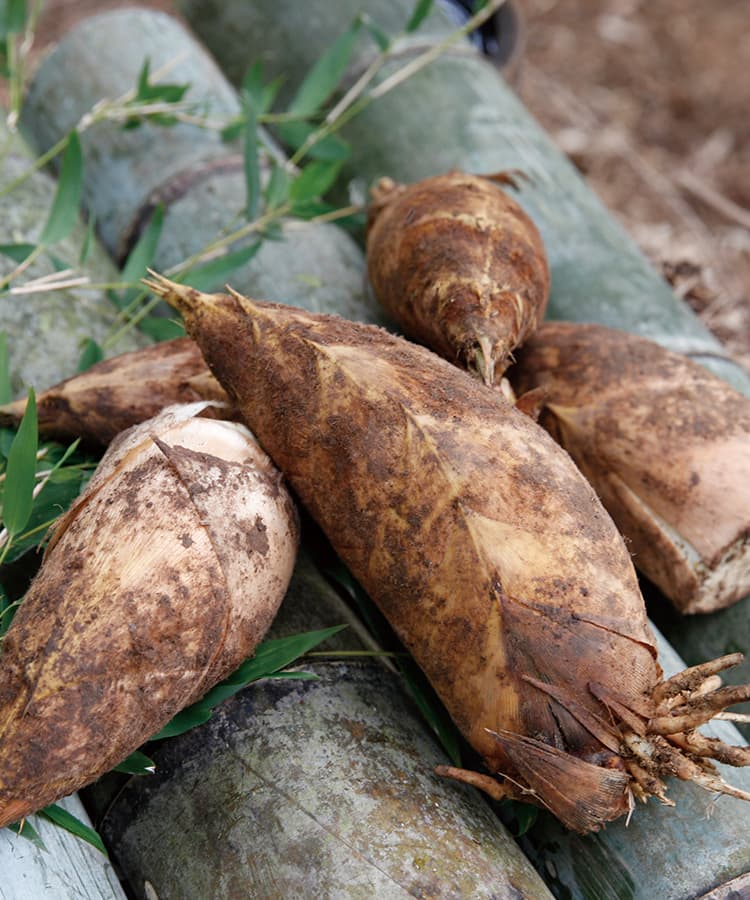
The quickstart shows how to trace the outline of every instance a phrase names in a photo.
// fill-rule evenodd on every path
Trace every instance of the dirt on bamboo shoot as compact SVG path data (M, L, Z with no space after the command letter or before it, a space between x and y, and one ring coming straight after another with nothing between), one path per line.
M168 406L204 400L216 401L217 405L209 408L202 415L230 416L226 394L209 371L196 344L188 338L178 338L104 360L42 392L36 397L39 432L41 436L62 440L80 438L89 443L106 446L121 431L152 418ZM18 427L25 411L26 398L0 406L0 427ZM223 414L218 404L224 404Z
M488 384L498 383L515 350L535 328L544 316L549 290L549 270L541 236L526 212L495 183L514 184L511 174L501 174L489 179L455 171L404 186L384 177L373 187L368 225L367 248L368 273L375 295L391 317L410 335L449 360L472 371Z
M496 797L513 796L547 807L573 830L589 832L632 810L634 799L656 796L668 803L664 776L677 775L713 790L750 798L724 783L712 768L711 758L749 763L750 751L701 740L696 728L726 706L750 696L750 688L718 689L714 675L737 660L734 656L664 681L630 556L617 529L568 455L538 426L493 391L426 350L376 328L232 295L207 295L155 276L149 287L180 311L211 369L347 565L384 612L431 681L459 728L485 761L490 774L443 768L443 773L475 784Z
M84 493L60 521L51 538L44 561L3 640L0 661L0 828L82 787L115 766L189 704L197 700L250 655L273 619L291 576L298 541L297 515L279 474L244 426L195 417L202 403L167 408L159 417L125 432L112 443Z
M682 613L710 612L726 607L750 593L750 400L701 366L646 339L604 326L549 322L531 337L508 374L519 395L527 391L541 409L540 422L575 459L626 538L636 566L664 592Z

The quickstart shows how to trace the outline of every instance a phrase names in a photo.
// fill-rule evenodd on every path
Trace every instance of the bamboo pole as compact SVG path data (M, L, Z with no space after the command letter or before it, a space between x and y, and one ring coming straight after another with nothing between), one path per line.
M32 816L29 820L43 842L43 848L7 829L0 830L0 900L34 900L48 897L57 900L125 900L126 896L110 861L96 849L54 824L38 816ZM89 821L80 800L75 795L62 801L59 805L85 823Z
M75 371L85 339L90 337L101 344L117 329L117 310L104 291L72 287L51 291L40 286L39 290L17 295L7 290L0 294L0 331L5 331L8 338L11 384L14 396L24 394L26 384L41 389L56 383ZM11 186L32 167L34 157L20 136L9 133L2 115L0 121L0 145L6 154L0 165L0 244L37 246L57 189L56 184L46 173L36 172L16 186ZM20 261L0 252L0 282L18 272L9 285L10 289L34 280L52 276L58 271L53 256L77 267L86 236L86 227L80 222L68 237L49 247L49 251L39 255L24 271L19 271ZM84 273L93 284L115 281L115 271L102 248L93 240ZM145 336L128 335L105 349L108 357L146 344Z
M99 121L81 133L84 155L84 204L95 215L103 242L113 256L122 261L148 225L158 205L164 208L164 222L152 265L163 272L198 253L219 237L243 225L246 190L241 145L223 142L218 129L241 111L238 97L213 62L175 18L147 9L124 9L98 15L77 24L44 60L31 82L22 113L22 123L40 152L44 152L83 120L101 100L127 97L137 84L145 61L149 61L151 82L190 86L176 114L190 119L167 125L146 121L136 128L124 129L122 120ZM283 224L283 240L265 240L257 256L230 274L232 286L247 294L368 321L383 322L383 315L365 291L361 251L347 234L331 224L287 220ZM221 289L225 279L219 278L212 288Z

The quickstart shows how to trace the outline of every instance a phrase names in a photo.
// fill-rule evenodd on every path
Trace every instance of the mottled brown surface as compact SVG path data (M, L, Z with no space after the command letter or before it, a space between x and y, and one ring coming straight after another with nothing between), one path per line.
M458 171L405 186L384 179L374 188L369 220L367 247L368 274L375 294L388 313L409 334L452 362L459 363L480 376L489 385L499 380L514 348L523 342L543 317L549 290L549 273L544 249L537 229L519 205L492 182Z
M604 681L625 706L645 710L660 674L634 571L622 540L585 480L544 431L474 379L429 352L378 329L285 307L181 289L166 298L180 307L209 364L345 562L383 610L438 691L458 726L485 758L491 770L504 772L528 785L572 827L587 831L625 812L627 776L617 770L618 758L546 692L524 680L525 675L560 688L593 714L608 720L608 713L586 688L590 681ZM522 775L514 761L514 735L540 742L524 754L539 777ZM554 791L545 788L543 763L552 756L559 774ZM486 729L511 732L505 743L489 737ZM590 766L600 770L599 782L588 777Z
M210 373L196 344L188 338L179 338L105 360L43 392L36 397L39 432L42 436L65 440L80 438L87 442L106 446L119 433L154 416L166 407L176 403L211 400L226 404L226 394ZM0 407L0 425L17 427L25 411L26 399ZM228 416L231 411L226 407L223 414Z
M194 419L177 423L167 415L130 431L113 444L85 493L60 522L43 565L5 637L0 666L0 827L72 792L112 768L158 730L179 710L196 700L250 654L267 629L286 590L296 551L297 523L289 496L279 491L278 475L252 439L225 423ZM257 540L259 516L268 532L264 541ZM217 453L205 452L218 444Z
M750 567L743 553L750 536L750 401L700 366L645 339L600 326L545 323L529 341L508 373L517 391L542 390L546 406L540 420L574 458L629 541L636 563L684 612L709 611L729 605L750 592ZM692 547L695 559L685 550Z

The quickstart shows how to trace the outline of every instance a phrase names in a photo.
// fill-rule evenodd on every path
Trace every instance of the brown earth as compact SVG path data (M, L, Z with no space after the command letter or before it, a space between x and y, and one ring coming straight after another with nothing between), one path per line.
M715 5L695 0L518 0L525 22L525 43L516 85L524 101L657 266L725 344L750 370L750 78L750 15L746 0L727 0ZM49 0L39 29L37 47L47 44L85 15L124 5L120 0ZM173 10L169 0L153 0L143 5Z

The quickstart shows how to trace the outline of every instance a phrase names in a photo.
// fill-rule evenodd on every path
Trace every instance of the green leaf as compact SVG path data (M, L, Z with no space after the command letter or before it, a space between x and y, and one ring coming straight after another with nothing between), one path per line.
M189 84L173 84L167 83L151 84L150 79L150 60L146 58L139 74L136 95L126 106L134 106L157 103L168 104L176 104L180 102L189 88ZM150 113L146 114L135 114L127 119L123 127L127 129L138 128L143 121L148 121L158 125L166 126L174 124L178 121L175 116L164 113Z
M292 213L296 218L303 219L311 219L334 211L338 208L331 204L315 200L303 202L293 205Z
M262 73L262 65L259 61L250 66L243 79L241 85L241 93L249 99L256 110L262 111L264 99L264 87Z
M6 333L0 331L0 405L12 402L12 388L10 376L10 366L8 346Z
M61 448L57 445L48 445L48 453L44 460L38 462L39 467L51 468L50 476L44 487L33 501L32 512L24 528L13 542L5 557L5 563L13 562L27 552L43 543L48 533L49 529L79 495L88 477L88 472L79 464L64 467L65 463L78 447L79 441L75 440L55 463L55 457Z
M334 183L341 168L341 162L313 161L306 166L290 185L289 197L293 206L302 205L323 195Z
M416 31L430 12L433 4L433 0L417 0L409 20L404 30L408 33Z
M148 268L152 265L162 230L164 218L164 208L162 204L158 204L155 208L148 224L130 253L120 275L122 281L137 283L146 273ZM138 293L138 289L133 289L128 293L133 295Z
M268 210L273 210L283 205L287 200L289 195L290 181L289 177L285 169L279 163L274 163L265 193L265 197L266 205Z
M515 833L516 838L523 837L535 823L538 817L539 809L529 804L514 801L513 805L517 826Z
M0 254L6 256L18 264L22 263L36 248L34 244L26 243L10 243L8 244L0 244Z
M393 39L391 35L386 32L368 13L362 13L360 17L362 23L381 52L386 53L391 45Z
M66 149L63 156L57 189L50 213L40 238L42 244L53 244L65 238L79 221L79 209L83 180L83 160L79 137L76 130L69 133Z
M217 285L223 285L232 274L256 255L263 242L259 240L235 251L230 252L189 270L183 276L185 280L189 282L190 286L199 291L210 291L216 289Z
M254 655L243 663L235 672L208 692L201 700L178 713L152 740L158 740L181 734L210 719L211 709L252 682L275 674L304 654L347 626L342 625L273 640L265 641L259 644Z
M185 331L183 323L172 319L158 316L145 316L138 324L139 329L153 339L158 342L170 340L177 337L184 337Z
M2 584L0 584L0 638L6 633L9 627L16 609L20 605L18 601L12 603L8 597Z
M237 139L242 136L245 130L245 116L243 115L234 119L220 131L220 135L223 142L229 143Z
M86 231L82 245L79 258L79 265L84 266L88 260L90 255L94 240L96 221L95 215L92 212L89 216Z
M10 34L19 33L23 31L25 27L27 16L27 5L25 0L5 0L1 7L2 15L0 18L0 33L4 37Z
M106 856L108 855L102 839L96 831L63 808L55 803L40 810L38 814L61 827L92 845Z
M16 834L29 840L42 851L47 852L47 848L38 832L28 819L24 819L22 823L14 823L7 826L7 828Z
M122 762L114 768L114 771L123 773L137 775L146 775L153 774L155 768L155 764L150 758L140 751L134 751Z
M3 522L10 536L18 535L30 519L33 505L33 492L35 484L36 456L38 445L36 400L34 390L29 388L27 407L9 452L3 498Z
M8 428L0 428L0 455L7 460L14 439L16 433L14 429Z
M351 146L337 135L329 134L319 140L307 150L306 155L314 159L327 160L331 161L338 160L343 161L351 157ZM297 150L304 144L308 137L316 131L316 127L304 122L291 122L281 124L276 129L281 140L287 147Z
M78 362L77 371L81 372L85 371L93 365L99 362L103 359L103 351L99 344L94 340L86 337L83 349Z
M175 715L172 720L168 723L155 735L149 740L160 740L177 736L203 724L211 718L211 708L199 702L188 707Z
M257 117L254 103L250 95L246 95L244 104L246 117L243 150L246 197L246 216L248 221L253 221L256 217L261 196L260 167L258 148L258 134Z
M300 115L309 116L317 112L338 86L347 67L358 35L361 28L361 22L358 16L349 27L318 60L305 77L288 108L288 112Z

